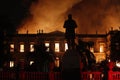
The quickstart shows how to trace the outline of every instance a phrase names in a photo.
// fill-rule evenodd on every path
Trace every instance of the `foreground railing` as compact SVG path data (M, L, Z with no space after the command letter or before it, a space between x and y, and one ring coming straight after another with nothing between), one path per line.
M16 79L21 80L62 80L61 72L6 72L2 71L1 73L0 71L0 80L18 80ZM103 74L100 72L83 72L81 73L81 77L82 79L80 80L103 80ZM120 80L120 72L109 71L108 74L108 80Z
M100 72L82 72L81 75L82 80L102 80L102 73Z
M109 71L108 76L108 80L120 80L120 72Z
M0 72L0 80L16 80L16 73L14 72L2 72L4 71Z
M20 75L20 80L62 80L61 77L62 79L61 74L60 72L59 72L21 72Z
M48 74L49 73L43 72L21 72L19 76L21 77L19 77L20 79L21 80L48 80L49 79Z
M0 74L0 80L18 80L16 79L21 80L62 80L61 73L59 72L7 72L1 71Z

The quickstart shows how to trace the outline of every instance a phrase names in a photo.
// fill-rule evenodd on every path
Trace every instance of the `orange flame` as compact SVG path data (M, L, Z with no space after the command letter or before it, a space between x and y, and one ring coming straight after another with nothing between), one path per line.
M31 13L32 16L23 21L19 28L18 27L18 32L21 33L25 33L28 29L29 33L36 33L39 29L44 31L46 33L57 30L64 31L63 24L66 18L68 13L72 13L73 15L73 16L77 22L78 26L77 31L77 33L96 33L97 30L100 33L104 33L112 27L117 30L120 25L120 5L117 3L120 3L120 1L118 0L59 0L61 1L55 0L38 0L38 3L33 3L30 9Z

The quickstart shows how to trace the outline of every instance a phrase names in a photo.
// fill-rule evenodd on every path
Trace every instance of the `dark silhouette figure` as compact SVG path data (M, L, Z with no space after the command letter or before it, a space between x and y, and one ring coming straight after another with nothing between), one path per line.
M64 23L64 26L62 27L66 28L65 37L67 40L68 45L68 49L73 48L74 48L75 43L74 38L75 40L75 29L77 26L76 22L72 19L72 15L70 14L69 13L68 18Z

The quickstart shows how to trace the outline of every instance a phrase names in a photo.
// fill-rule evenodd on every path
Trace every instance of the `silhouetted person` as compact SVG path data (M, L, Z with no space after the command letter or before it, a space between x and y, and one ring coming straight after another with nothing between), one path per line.
M73 48L75 44L75 40L74 42L75 36L75 29L77 26L76 22L72 19L72 15L70 14L69 13L68 18L64 23L64 26L62 27L66 28L65 37L67 40L68 45L68 49Z

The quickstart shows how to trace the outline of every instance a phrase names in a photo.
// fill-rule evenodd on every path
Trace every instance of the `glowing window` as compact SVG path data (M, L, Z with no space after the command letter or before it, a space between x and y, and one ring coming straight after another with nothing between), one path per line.
M20 52L24 52L24 44L20 44Z
M59 47L60 49L59 44L60 43L55 43L55 52L59 52L60 51Z
M34 62L35 61L30 61L30 65L32 65Z
M10 52L14 52L14 44L10 44Z
M55 62L55 66L58 67L60 66L60 62L59 57L56 57Z
M45 43L46 48L47 46L47 51L49 51L49 48L50 44L49 43Z
M11 68L14 67L14 61L10 61L10 66Z
M65 52L68 48L68 45L69 44L65 43Z
M30 44L30 52L34 52L34 45L32 44Z
M100 43L100 52L104 52L104 43Z
M92 47L90 47L90 50L93 54L94 52L94 48Z

